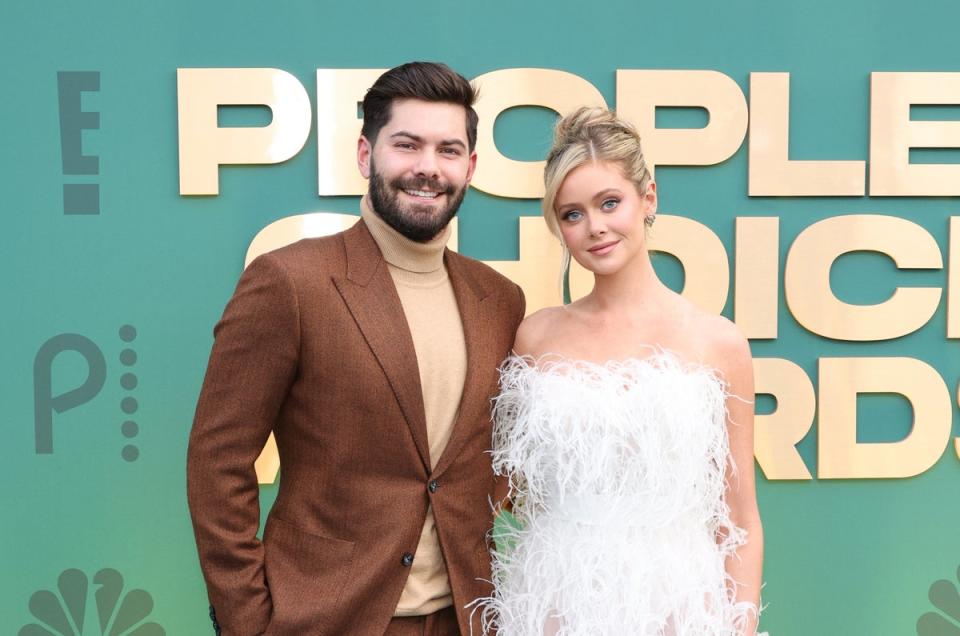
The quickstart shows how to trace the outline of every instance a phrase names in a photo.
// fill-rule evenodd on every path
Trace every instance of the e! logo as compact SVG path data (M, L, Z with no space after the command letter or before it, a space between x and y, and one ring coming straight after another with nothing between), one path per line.
M36 454L53 454L53 427L54 413L61 413L87 403L99 394L105 384L107 367L103 352L93 341L83 335L66 333L52 337L41 346L34 359L34 391ZM58 395L53 395L53 363L60 354L69 351L78 353L87 364L87 376L79 386ZM138 378L129 368L120 376L120 384L126 393L119 403L125 418L120 428L122 435L128 439L138 436L139 426L133 417L139 407L137 399L129 394L137 387ZM120 352L119 359L124 367L133 367L137 361L137 352L128 346ZM137 337L136 329L130 325L125 325L119 329L119 337L125 343L132 343ZM129 443L121 450L121 456L130 463L139 457L139 447Z
M60 71L58 75L58 95L63 175L99 175L99 157L84 155L82 148L82 130L98 130L100 126L100 112L82 111L81 94L85 92L100 92L100 73L95 71L79 72ZM63 188L64 215L96 215L100 213L99 185L95 183L64 183Z

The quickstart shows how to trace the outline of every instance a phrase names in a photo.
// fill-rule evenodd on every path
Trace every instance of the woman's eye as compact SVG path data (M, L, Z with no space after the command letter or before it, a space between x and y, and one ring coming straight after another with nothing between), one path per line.
M613 209L618 205L619 201L616 199L607 199L601 204L601 208L605 210L609 210Z
M579 220L582 216L581 212L577 210L571 210L566 212L562 215L562 219L566 221L575 221Z

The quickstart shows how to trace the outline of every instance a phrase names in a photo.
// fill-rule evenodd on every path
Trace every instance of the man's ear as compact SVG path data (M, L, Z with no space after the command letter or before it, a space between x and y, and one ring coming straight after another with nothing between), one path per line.
M358 168L361 174L365 179L369 179L370 175L370 162L372 154L372 145L368 139L365 136L361 135L358 140L357 155L357 162Z
M471 180L475 170L477 161L477 154L475 150L471 152L469 159L469 163L466 182L469 184Z

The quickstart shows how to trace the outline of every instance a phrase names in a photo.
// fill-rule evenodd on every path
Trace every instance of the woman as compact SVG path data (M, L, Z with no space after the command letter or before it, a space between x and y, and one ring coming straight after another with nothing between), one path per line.
M727 319L703 312L662 284L651 267L645 232L655 219L657 196L634 128L604 109L583 108L560 120L547 161L543 207L546 222L571 257L595 275L594 290L570 305L545 309L527 317L516 334L515 354L504 363L494 414L494 468L509 477L515 524L500 532L494 562L495 595L480 602L486 629L497 629L499 636L580 635L625 635L728 636L755 633L761 581L762 529L755 496L753 460L753 387L751 355L746 340Z

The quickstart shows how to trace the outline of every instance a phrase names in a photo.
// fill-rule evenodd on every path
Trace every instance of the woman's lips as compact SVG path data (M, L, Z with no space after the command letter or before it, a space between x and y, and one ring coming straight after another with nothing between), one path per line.
M619 240L615 240L597 245L588 249L588 253L589 252L595 255L604 255L612 251L619 242Z

